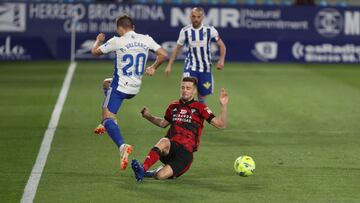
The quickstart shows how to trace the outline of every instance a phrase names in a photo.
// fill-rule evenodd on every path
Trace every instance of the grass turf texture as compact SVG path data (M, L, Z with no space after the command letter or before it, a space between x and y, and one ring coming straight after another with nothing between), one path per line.
M0 62L0 165L0 202L15 202L20 200L26 183L36 158L44 133L46 129L65 74L69 62Z
M209 105L215 114L219 113L218 95L220 87L225 87L230 95L228 128L222 131L206 125L199 151L195 155L193 165L188 172L177 180L159 181L147 179L142 183L136 183L130 167L124 172L120 172L117 149L108 136L97 137L92 134L92 130L100 120L100 107L103 96L101 88L102 79L112 75L112 63L104 62L79 62L52 146L36 197L34 202L166 202L170 201L183 202L240 202L244 201L265 202L358 202L360 198L360 161L359 157L360 129L360 69L354 65L320 65L266 64L227 64L223 72L215 71L215 94L208 98ZM47 89L51 99L39 97L34 101L5 103L2 106L3 114L12 116L23 121L18 123L10 122L9 116L2 116L1 149L1 176L1 200L18 201L36 156L45 129L60 88L58 80L56 88L50 79L42 83L28 83L26 88L27 95L32 95L32 88L35 92L41 87ZM146 105L154 115L162 116L168 104L179 97L179 84L182 68L179 62L174 68L170 79L165 79L163 73L164 66L154 77L145 77L141 91L135 98L124 102L118 117L125 140L136 149L131 157L142 161L149 150L159 139L165 135L166 129L161 129L142 119L139 112L142 106ZM233 162L239 156L245 154L252 156L255 160L257 168L253 176L246 178L236 176L233 170ZM10 77L22 81L15 70L28 70L27 80L43 80L38 74L31 74L30 69L52 71L48 68L53 62L19 64ZM5 86L7 72L14 71L10 68L1 68L1 89L13 92L12 86ZM46 114L41 121L32 118L40 111L32 106L36 104L47 108L40 113ZM61 64L65 68L58 68L58 77L63 78L67 64ZM1 98L7 98L9 93L1 91ZM29 152L24 156L24 146ZM56 89L49 90L49 84ZM8 113L10 106L14 112ZM39 105L46 102L50 105ZM28 117L22 118L25 113Z

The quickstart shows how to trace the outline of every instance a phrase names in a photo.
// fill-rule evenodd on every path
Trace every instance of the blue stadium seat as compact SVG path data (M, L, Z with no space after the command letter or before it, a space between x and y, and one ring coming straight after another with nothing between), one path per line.
M200 4L201 2L201 0L192 0L191 3L194 4Z
M208 0L209 5L210 4L214 4L213 5L219 4L219 0Z
M171 3L176 4L182 4L184 2L181 0L171 0Z
M239 4L238 3L238 1L236 0L227 0L227 3L233 5Z
M273 0L264 0L263 3L265 5L274 5L274 4Z
M336 2L336 6L345 7L347 6L347 2L344 0L337 0Z
M323 7L328 6L328 2L325 0L318 0L317 4L320 6L325 6Z
M164 0L155 0L154 2L157 4L163 4L164 2Z
M293 0L282 0L281 3L281 5L288 6L294 5L292 4L294 3Z
M248 5L255 5L256 4L256 0L245 0L245 4Z
M142 4L147 3L147 0L134 0L134 3L138 3Z

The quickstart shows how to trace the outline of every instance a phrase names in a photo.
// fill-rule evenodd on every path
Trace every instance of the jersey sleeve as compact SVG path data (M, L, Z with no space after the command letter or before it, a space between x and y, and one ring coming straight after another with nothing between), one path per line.
M171 116L172 110L172 105L169 105L167 109L166 110L164 117L164 119L170 123L171 123L171 122L172 118L171 120L172 114Z
M155 52L160 48L162 47L156 42L155 41L152 37L148 36L149 44L149 49Z
M183 46L185 42L185 33L184 29L181 29L180 34L179 32L179 37L177 41L177 44Z
M106 42L106 43L100 46L99 48L102 52L103 53L105 54L115 51L117 46L116 43L116 38L114 37L110 39Z
M210 35L211 39L215 39L217 41L219 39L220 39L218 31L212 26L210 29Z
M209 124L211 121L215 116L211 110L205 105L202 107L201 115Z

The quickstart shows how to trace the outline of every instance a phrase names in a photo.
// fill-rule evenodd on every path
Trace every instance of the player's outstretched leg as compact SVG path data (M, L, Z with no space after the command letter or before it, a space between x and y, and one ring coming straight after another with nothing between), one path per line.
M125 144L119 128L117 124L113 118L106 118L105 120L104 118L103 124L112 140L116 144L119 149L120 157L120 168L121 170L125 170L128 164L128 156L132 153L133 149L133 148L131 145Z
M103 85L103 89L105 97L106 97L107 93L110 88L111 82L112 82L112 78L106 78L105 80L104 78ZM104 134L106 131L106 130L102 123L100 123L93 131L95 134L100 135ZM116 120L115 121L116 123Z
M154 178L155 176L164 166L159 166L159 167L153 170L149 170L145 172L144 177L149 178Z
M155 164L160 158L161 154L161 150L156 146L152 148L149 152L144 161L144 162L143 166L145 171L146 171L151 168L151 166Z
M166 165L156 172L153 177L158 180L164 180L170 178L174 176L174 173L172 167L168 164L166 164Z
M106 78L105 80L104 78L103 85L104 95L106 98L107 93L110 88L111 82L112 82L112 78Z
M143 166L135 159L133 160L132 161L132 168L134 172L135 176L137 182L141 182L143 180L145 173Z

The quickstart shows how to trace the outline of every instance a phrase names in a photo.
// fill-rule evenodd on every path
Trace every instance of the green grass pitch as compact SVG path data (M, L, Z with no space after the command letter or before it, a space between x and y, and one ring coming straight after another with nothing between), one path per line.
M141 183L136 183L130 166L124 173L119 170L118 151L108 136L96 136L91 132L100 120L100 109L103 97L101 85L103 79L112 75L112 62L93 62L79 61L52 145L50 153L35 198L35 202L274 202L360 202L360 70L358 65L284 64L253 64L227 63L223 71L214 70L215 94L208 98L208 104L215 114L219 113L218 93L221 87L227 88L230 98L228 117L228 129L218 130L206 123L199 151L195 155L193 165L186 174L175 180L159 181L148 179ZM37 155L43 135L49 120L68 66L68 62L0 62L0 202L15 202L19 201ZM169 79L164 78L164 66L152 77L144 77L141 92L133 99L125 101L118 115L118 121L125 139L127 143L134 145L134 152L131 157L142 161L149 150L167 131L153 125L141 117L139 111L143 106L147 106L154 115L162 116L168 104L179 97L179 85L182 69L182 64L177 62ZM253 176L245 178L237 176L233 170L233 162L238 156L247 154L253 157L257 167Z

